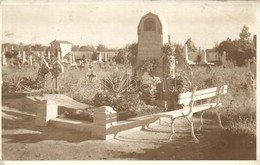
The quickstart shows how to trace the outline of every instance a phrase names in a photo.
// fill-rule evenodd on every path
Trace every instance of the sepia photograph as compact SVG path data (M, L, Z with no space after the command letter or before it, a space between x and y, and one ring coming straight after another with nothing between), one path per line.
M165 0L121 1L116 0L106 1L82 0L68 1L5 1L1 2L1 85L1 164L11 164L15 161L45 161L128 160L143 161L166 160L170 161L187 160L228 161L248 160L255 164L257 159L257 96L257 35L259 31L259 1L169 1Z

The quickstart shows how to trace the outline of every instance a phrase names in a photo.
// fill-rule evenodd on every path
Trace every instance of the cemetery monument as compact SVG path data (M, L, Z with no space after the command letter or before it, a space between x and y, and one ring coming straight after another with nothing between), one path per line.
M172 81L175 77L175 63L174 48L171 44L170 38L168 34L168 26L164 18L156 14L150 12L142 17L138 25L137 31L138 35L138 46L137 57L135 62L133 66L133 74L135 79L142 84L148 85L150 90L150 96L143 94L145 98L150 97L153 101L160 102L159 104L164 103L166 99L169 102L170 95L169 86L165 91L163 88L165 84L164 80L168 80ZM164 49L171 49L170 53L165 54ZM146 82L150 79L150 83Z

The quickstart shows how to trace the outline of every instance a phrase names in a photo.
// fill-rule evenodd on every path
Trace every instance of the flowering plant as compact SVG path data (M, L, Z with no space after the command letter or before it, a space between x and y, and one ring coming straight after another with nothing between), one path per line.
M143 87L140 89L142 89L144 93L148 93L150 96L151 100L154 100L156 96L156 95L158 92L157 88L157 84L161 83L161 81L159 77L150 77L146 79L142 82Z
M179 73L176 73L175 78L176 83L175 90L176 91L183 93L186 92L190 91L191 86L191 82L187 74L185 74L187 73L183 71Z
M168 61L170 57L171 56L175 56L175 48L171 43L169 44L164 44L162 48L162 52L163 52L162 56L164 60L164 62Z
M141 71L145 72L147 71L149 72L154 70L159 67L158 59L154 58L150 59L147 59L143 60L140 66L138 67L142 70Z

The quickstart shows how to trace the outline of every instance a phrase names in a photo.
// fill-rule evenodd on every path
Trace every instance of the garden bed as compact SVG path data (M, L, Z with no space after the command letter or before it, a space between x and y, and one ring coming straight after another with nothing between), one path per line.
M163 108L155 106L147 105L143 105L143 106L140 111L137 111L133 113L129 112L118 112L117 115L117 120L120 121L135 117L139 117L143 116L148 115L159 113L163 111ZM84 121L88 121L93 122L94 113L94 109L92 108L88 108L90 109L81 110L77 110L73 112L69 112L67 111L63 114L65 118L74 119Z

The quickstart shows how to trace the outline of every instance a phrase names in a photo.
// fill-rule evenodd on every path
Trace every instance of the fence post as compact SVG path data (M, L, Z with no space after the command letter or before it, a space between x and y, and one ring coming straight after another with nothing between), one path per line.
M94 122L92 130L92 137L99 139L105 140L113 138L115 136L112 134L116 134L116 130L114 133L112 128L111 130L110 128L117 124L117 112L113 110L114 109L108 106L103 106L101 107L100 107L94 111Z

